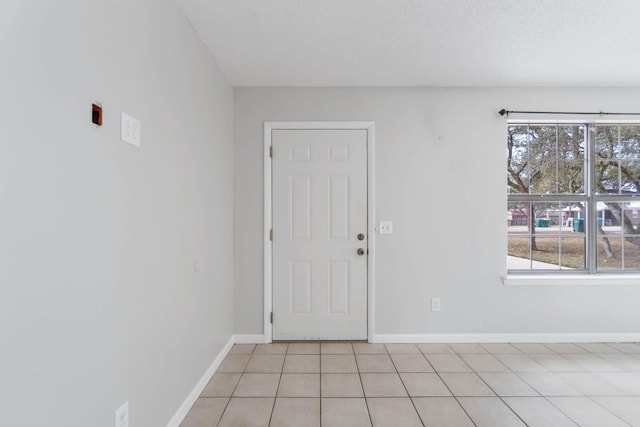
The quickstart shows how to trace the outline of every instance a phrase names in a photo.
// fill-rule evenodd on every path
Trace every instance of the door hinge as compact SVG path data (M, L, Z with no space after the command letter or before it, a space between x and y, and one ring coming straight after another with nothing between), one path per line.
M273 241L273 229L270 229L270 241Z
M271 159L273 156L273 146L270 146L269 149L269 155Z
M274 315L273 317L273 312L271 312L270 315L270 323L273 324L273 319Z

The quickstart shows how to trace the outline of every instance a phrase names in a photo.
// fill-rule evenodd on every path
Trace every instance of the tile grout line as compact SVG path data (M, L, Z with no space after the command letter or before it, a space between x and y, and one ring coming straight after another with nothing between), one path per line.
M635 394L626 392L616 386L598 375L604 373L616 373L627 374L640 373L640 369L634 369L633 366L629 369L619 365L602 356L607 354L624 356L632 360L640 358L640 354L620 350L612 346L608 346L616 353L595 353L592 351L602 351L602 347L591 350L576 343L566 343L576 346L585 352L583 353L561 353L542 343L539 344L549 349L551 353L522 350L514 345L510 344L518 350L518 353L494 353L489 351L480 344L479 344L486 352L485 354L489 355L509 371L495 370L486 370L479 368L475 368L467 363L462 356L466 354L476 354L474 353L468 353L458 352L449 347L453 352L440 354L454 354L463 361L488 389L492 391L499 400L513 412L515 416L527 425L520 416L504 399L511 397L541 397L548 403L555 408L569 420L576 422L568 414L550 400L551 398L562 397L570 398L575 397L584 398L601 409L607 414L616 418L625 424L628 424L625 420L594 399L598 397L627 397L634 398L640 396L640 393ZM489 373L501 373L503 372L512 374L525 384L533 389L540 396L517 396L499 395L480 374ZM521 376L528 373L537 374L535 373L554 375L562 382L576 391L580 395L558 395L548 396L541 393L526 380ZM575 387L568 381L560 376L565 373L573 373L593 376L614 388L620 391L620 394L587 394ZM497 356L503 354L511 354L524 356L533 363L541 367L542 372L537 372L517 371L502 362ZM591 357L605 362L620 369L615 371L605 370L590 370L585 368L566 355L578 354ZM564 360L571 362L581 369L580 371L568 370L551 370L541 363L533 356L540 355L556 356ZM258 346L254 346L250 353L231 354L237 356L247 355L249 357L240 374L238 381L233 388L216 425L220 425L224 416L227 412L232 399L237 398L233 395L237 390L242 377L247 373L247 368L252 358L257 354ZM385 344L385 355L390 359L395 370L395 374L399 377L404 388L422 424L425 423L420 416L413 398L421 396L411 396L401 376L397 365L392 356L394 354L405 354L403 353L391 353ZM418 346L419 353L426 361L447 389L471 422L476 425L475 421L471 417L447 384L441 377L441 372L437 371L431 364L426 354ZM373 424L371 413L364 387L362 375L353 343L349 343L355 363L364 397L367 410L371 424ZM289 344L286 348L280 368L277 388L269 419L271 425L279 390L284 373L284 368L289 350ZM321 348L318 355L320 365L318 370L319 374L320 405L320 423L322 419L322 352ZM202 396L202 393L198 398L214 398L218 396ZM480 396L467 396L470 397L482 397Z
M601 405L596 401L594 401L591 397L576 389L576 391L581 394L578 396L548 396L542 393L535 387L525 379L521 377L520 373L527 373L525 372L517 372L507 366L512 372L526 384L533 389L546 401L559 411L570 420L577 424L577 422L564 411L548 399L551 397L585 397L603 408L607 412L619 419L626 424L627 423L614 413ZM530 353L524 352L522 353L534 362L542 366L546 371L545 373L557 375L563 373L577 373L594 374L594 372L585 370L579 371L551 371L545 366L539 363L537 360L530 356L532 354L547 354L545 353ZM499 396L496 392L496 394L510 410L524 422L514 409L502 398L510 396ZM585 353L565 353L568 354L585 354L598 356L587 349L580 346L577 347L581 348L587 352ZM553 354L567 360L572 362L572 360L567 358L561 353L559 353L550 348L554 353ZM495 394L495 391L472 367L474 371L487 385ZM572 388L574 388L572 385L561 378L562 381Z
M607 397L605 396L584 396L593 402L604 410L616 417L626 424L627 424L631 426L632 425L618 415L601 404L597 401L592 398L595 397Z
M219 426L229 405L238 386L243 376L249 361L253 355L256 347L255 344L253 349L250 354L249 352L249 360L248 360L246 365L244 366L239 378L238 377L238 381L231 392L228 400L223 411L222 412L220 416L220 418L216 424L216 426ZM234 346L236 345L238 344L234 344ZM227 356L229 355L228 353Z
M458 355L467 365L478 378L486 385L488 389L492 391L499 400L526 426L530 426L525 421L503 398L503 396L501 396L481 377L479 372L472 366L468 363L458 354ZM511 369L502 363L496 356L485 347L481 345L481 347L485 349L492 358L493 358L508 369ZM522 353L518 348L512 345L512 346Z
M526 426L530 426L504 399L503 396L500 396L493 387L490 386L481 376L479 372L474 369L470 364L469 366L475 375L487 386L504 405ZM488 353L493 357L501 363L497 357L495 357L493 353Z
M418 418L424 427L425 426L425 422L420 415L420 413L415 405L414 399L413 398L409 392L406 385L403 380L402 377L399 372L395 362L393 361L393 357L391 357L391 353L389 353L389 358L396 371L396 376L397 374L408 396L412 406L417 414ZM420 353L423 357L425 357L415 343L414 345L418 351L420 351ZM427 363L429 363L428 360ZM431 366L430 363L429 366ZM426 361L426 356L425 359Z
M457 396L453 392L448 385L443 379L438 371L429 360L426 354L422 353L425 358L430 365L431 365L434 370L434 372L445 386L450 393L453 398L466 415L473 425L477 427L477 423L470 415L464 406L460 402ZM453 352L456 356L460 357L451 347L447 345ZM452 354L450 353L434 353L437 354Z
M282 378L284 365L285 362L289 344L286 344L287 348L286 348L280 369L280 373L278 381L278 385L276 389L276 393L275 394L271 412L269 419L268 425L270 426L272 421L274 411L277 400L277 397Z
M322 367L321 348L321 344L318 344L318 370L319 392L319 409L320 407L319 420L320 426L322 426L322 371Z
M582 396L570 396L573 397L585 397L600 407L608 413L619 419L621 421L626 424L629 424L617 415L608 409L592 398L593 396L586 395L578 390L576 390L582 394ZM546 401L561 412L566 416L577 424L579 423L569 415L545 396L544 396ZM587 354L595 356L610 363L609 361L601 357L597 354L592 352L588 349L578 344L576 345L581 348L587 352ZM612 385L614 388L619 389L618 387L612 384L605 380L602 380L606 383ZM587 372L591 374L595 374L598 372L592 371ZM625 354L624 352L620 352L617 354ZM611 346L609 346L615 350L618 350ZM610 354L616 354L615 352ZM558 397L557 395L553 397Z
M590 398L587 396L584 395L580 396L543 396L546 401L551 405L576 424L576 425L580 426L580 425L577 420L576 420L571 416L555 404L550 400L549 401L548 397L561 398L563 397L568 398ZM605 411L619 419L621 419L610 411L609 412L606 408L602 408L606 410ZM623 420L621 420L623 423L629 425L628 423L627 423ZM597 405L597 402L593 402L596 403Z
M522 381L530 387L539 394L539 397L541 397L550 404L555 407L547 398L545 395L519 374L528 372L518 372L514 370L509 366L505 365L508 369ZM526 425L528 425L512 407L504 400L502 396L499 396L491 386L478 375L485 383L516 416ZM553 373L544 366L539 363L529 355L530 353L523 353L522 354L533 361L535 363L541 366L545 371L544 373ZM562 411L560 412L567 417L571 421L575 422L574 420ZM556 355L561 355L552 349ZM497 359L502 363L502 362L498 357L494 356ZM505 353L495 353L498 354L507 354ZM532 373L537 373L535 372L529 372Z
M373 426L373 421L371 413L369 406L369 403L364 389L364 385L362 379L358 362L355 352L355 348L354 351L354 357L356 365L357 372L361 387L366 408L367 408L367 412L371 426ZM387 351L386 346L385 347L385 351Z

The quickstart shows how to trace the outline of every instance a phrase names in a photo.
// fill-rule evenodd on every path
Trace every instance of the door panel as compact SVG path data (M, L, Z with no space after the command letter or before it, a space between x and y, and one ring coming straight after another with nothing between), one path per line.
M349 197L350 199L349 190L350 185L348 176L330 176L328 185L329 193L329 204L328 208L329 216L329 241L346 241L349 237Z
M367 339L367 238L361 241L357 240L357 234L367 235L367 130L272 130L273 157L272 161L273 205L273 338L277 340L292 340ZM365 249L365 255L357 255L357 248Z
M290 198L291 237L292 240L311 240L311 176L290 176L290 188L289 192Z

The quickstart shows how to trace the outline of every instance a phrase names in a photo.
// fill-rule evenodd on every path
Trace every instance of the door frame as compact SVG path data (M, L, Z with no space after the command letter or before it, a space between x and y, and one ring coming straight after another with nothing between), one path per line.
M344 130L367 130L367 223L368 243L367 276L367 332L368 342L372 342L374 336L375 326L375 185L375 160L374 121L273 121L264 123L264 234L263 238L264 244L264 343L272 343L272 332L271 315L273 308L273 249L270 237L272 225L272 159L270 155L270 148L272 144L272 131L284 129L309 130L327 129Z

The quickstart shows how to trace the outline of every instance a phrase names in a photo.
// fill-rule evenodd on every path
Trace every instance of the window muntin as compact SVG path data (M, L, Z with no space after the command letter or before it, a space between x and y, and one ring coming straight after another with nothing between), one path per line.
M577 201L561 202L509 202L510 221L508 227L508 258L511 270L542 270L557 271L561 270L584 271L586 262L585 251L586 240L584 231L579 222L574 223L574 217L578 218L576 213L584 211L582 203ZM533 212L533 225L530 224L531 218L529 212Z
M597 194L634 194L640 192L640 126L598 126L594 128L595 151L594 149L596 172L595 176Z
M508 272L580 272L585 273L608 272L640 272L640 196L640 125L585 124L563 123L532 124L509 123L507 133L508 151L507 174L508 202Z
M600 202L599 204L605 212L611 212L611 218L604 217L604 224L609 224L598 229L598 245L597 270L625 271L632 270L640 271L640 234L637 230L640 222L638 218L634 218L633 213L637 208L640 202L630 202L626 200L608 200L607 203ZM603 223L603 219L599 217L599 222ZM620 223L629 224L625 227Z
M508 147L509 151L508 174L508 185L510 193L533 194L569 194L584 193L585 127L580 125L510 125L508 129Z

